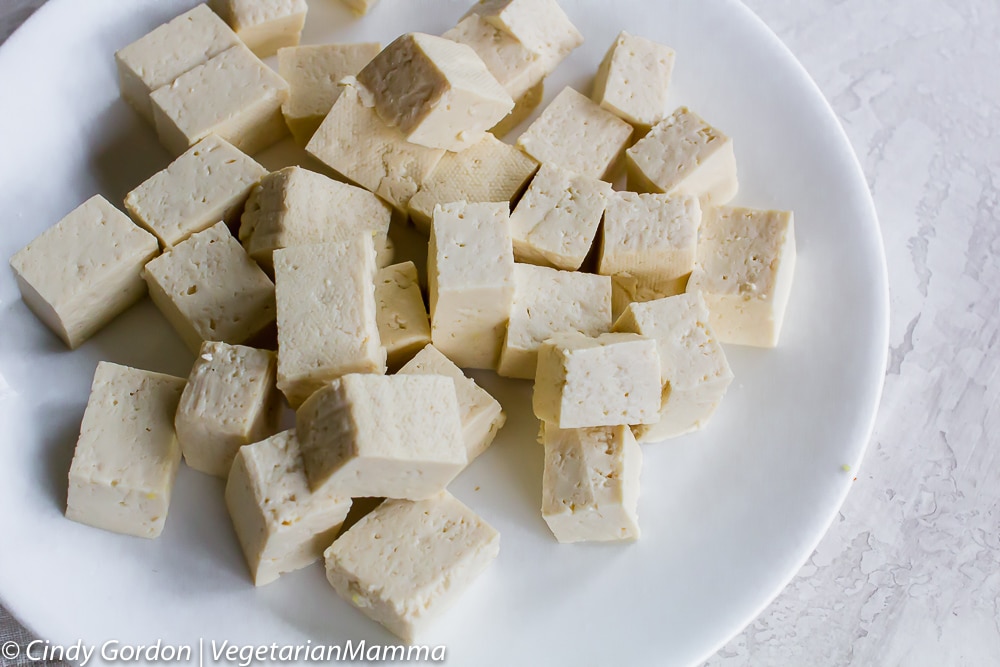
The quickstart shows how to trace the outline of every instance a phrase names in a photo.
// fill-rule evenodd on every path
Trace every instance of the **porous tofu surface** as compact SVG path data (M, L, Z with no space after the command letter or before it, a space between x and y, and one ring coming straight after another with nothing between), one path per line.
M615 40L601 64L596 75L592 97L598 104L644 132L669 115L667 95L674 65L675 55L673 49L640 36L635 36L623 31Z

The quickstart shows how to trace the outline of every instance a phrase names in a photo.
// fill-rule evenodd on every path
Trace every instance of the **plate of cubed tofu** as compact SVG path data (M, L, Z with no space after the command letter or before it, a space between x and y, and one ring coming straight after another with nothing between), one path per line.
M887 359L888 299L884 257L874 208L852 148L820 91L776 37L737 0L379 0L51 0L0 49L0 212L0 360L0 602L52 646L169 646L213 664L235 664L255 646L260 660L418 657L458 665L696 665L746 625L788 582L818 543L851 486L871 433Z

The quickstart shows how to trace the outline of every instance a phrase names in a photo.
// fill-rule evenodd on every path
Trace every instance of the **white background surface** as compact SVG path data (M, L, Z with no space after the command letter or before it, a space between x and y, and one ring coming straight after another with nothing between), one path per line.
M874 3L864 0L747 0L806 66L835 108L862 162L879 210L888 258L893 311L889 373L875 437L854 489L835 524L801 573L757 621L708 663L712 665L1000 665L1000 428L998 367L1000 363L1000 221L997 216L1000 142L993 134L1000 128L1000 8L994 0L915 0ZM0 0L0 38L15 24L39 1ZM5 638L10 619L0 617L0 632Z

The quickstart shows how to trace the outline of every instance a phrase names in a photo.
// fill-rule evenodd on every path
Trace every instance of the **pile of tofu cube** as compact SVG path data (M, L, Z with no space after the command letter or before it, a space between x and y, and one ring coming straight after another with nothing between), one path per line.
M777 344L795 261L792 213L728 207L738 188L733 141L687 108L666 107L674 51L622 31L597 70L591 97L565 87L512 145L500 139L540 105L545 79L584 39L555 0L482 0L442 36L411 32L388 44L297 45L308 11L304 0L211 0L169 22L116 53L122 96L150 124L177 159L126 195L123 212L98 194L17 253L11 261L25 304L73 349L147 293L196 357L188 379L102 362L96 371L69 477L67 517L99 528L149 538L161 535L179 463L227 480L225 498L254 583L260 586L324 557L329 582L347 601L407 641L454 600L498 555L499 534L446 490L451 481L488 448L506 419L501 405L461 369L490 369L505 377L532 380L544 458L542 515L559 542L637 539L641 442L658 442L696 430L710 420L733 378L722 343L771 347ZM289 134L329 171L321 173L293 165L270 173L251 156ZM426 277L410 262L394 264L389 226L409 221L428 236ZM351 526L344 526L353 498L387 499ZM295 410L295 430L278 431L284 403ZM628 189L611 185L624 167ZM277 73L260 59L277 53Z

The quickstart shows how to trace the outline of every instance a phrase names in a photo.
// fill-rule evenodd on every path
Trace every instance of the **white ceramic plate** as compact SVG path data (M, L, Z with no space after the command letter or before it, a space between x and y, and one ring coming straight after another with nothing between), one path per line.
M451 486L454 492L503 534L500 559L421 640L447 646L450 665L684 665L703 660L759 613L797 571L830 523L847 492L867 444L880 391L887 343L887 288L878 223L858 163L830 108L799 64L768 29L736 0L563 1L588 41L549 79L548 100L566 84L585 89L607 46L621 29L662 41L678 50L672 101L688 104L735 138L741 180L740 205L795 209L799 260L781 344L775 351L727 347L736 380L708 429L645 451L640 510L643 538L633 545L558 545L539 516L542 458L529 401L530 385L477 376L500 397L511 418L495 445ZM185 376L193 359L150 302L136 306L76 352L70 352L28 313L5 265L0 272L0 589L3 604L32 630L55 643L102 642L197 644L198 638L242 644L341 644L349 639L395 644L393 637L336 597L318 564L258 590L252 587L222 502L222 483L183 468L165 532L157 541L121 537L63 519L67 474L93 371L101 359ZM190 0L51 0L0 50L0 257L3 261L94 192L120 203L126 192L169 162L154 136L118 98L112 52L193 4ZM356 21L333 0L314 0L304 42L390 40L405 31L442 32L463 13L466 3L441 0L383 0L371 15ZM282 158L280 149L262 157L273 168Z

